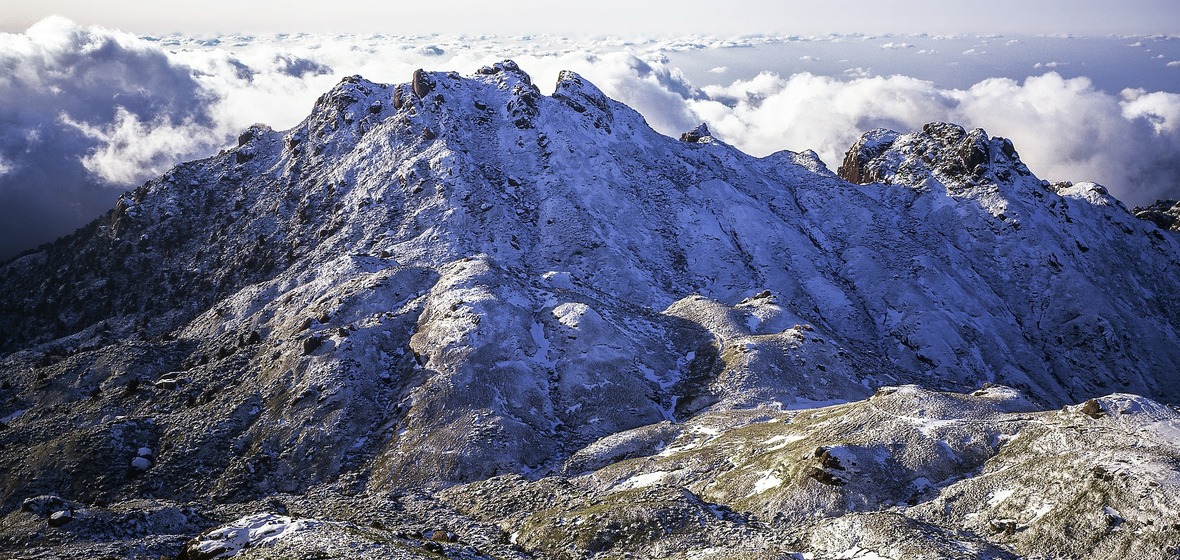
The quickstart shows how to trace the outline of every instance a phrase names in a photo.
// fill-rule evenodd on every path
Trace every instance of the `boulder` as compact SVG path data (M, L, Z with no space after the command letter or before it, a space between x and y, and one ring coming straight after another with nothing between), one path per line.
M303 340L303 354L306 355L310 354L316 350L322 344L323 340L319 335L313 335Z
M68 510L63 510L57 511L50 515L48 521L49 526L54 527L60 527L70 522L73 518L73 512L67 509Z
M422 69L419 69L414 72L411 85L413 93L420 98L425 98L428 93L432 90L434 85L430 79L428 74Z
M22 501L21 511L28 512L38 515L44 516L48 515L52 512L69 509L69 503L65 500L56 495L50 494L28 498Z

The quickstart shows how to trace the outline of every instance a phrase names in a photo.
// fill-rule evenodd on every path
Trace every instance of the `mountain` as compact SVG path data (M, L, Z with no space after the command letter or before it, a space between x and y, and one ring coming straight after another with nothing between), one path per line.
M1180 546L1180 472L1180 334L1180 245L1175 234L1137 217L1095 183L1050 184L1033 176L1009 141L941 122L907 134L875 129L862 136L834 174L811 152L749 156L713 137L704 124L676 140L654 132L639 114L567 71L547 97L514 62L505 61L468 76L418 70L408 84L384 85L349 76L319 99L308 118L289 131L251 126L231 150L177 167L120 198L114 210L76 233L4 264L0 276L0 514L0 550L74 557L294 557L584 558L624 556L690 558L963 557L1161 555Z

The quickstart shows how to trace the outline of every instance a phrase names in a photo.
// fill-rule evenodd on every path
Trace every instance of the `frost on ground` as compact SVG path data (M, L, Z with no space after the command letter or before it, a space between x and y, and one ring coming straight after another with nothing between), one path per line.
M321 97L308 119L286 132L256 124L218 156L183 164L120 198L114 210L75 234L1 265L0 314L0 550L65 557L199 555L516 558L667 557L1161 557L1180 546L1176 514L1180 380L1180 244L1148 214L1137 217L1095 183L1049 184L1033 176L1008 140L938 122L912 133L871 130L832 173L811 153L749 157L699 127L678 139L658 135L635 113L568 71L548 97L508 60L470 75L419 71L405 84L385 85L350 76Z

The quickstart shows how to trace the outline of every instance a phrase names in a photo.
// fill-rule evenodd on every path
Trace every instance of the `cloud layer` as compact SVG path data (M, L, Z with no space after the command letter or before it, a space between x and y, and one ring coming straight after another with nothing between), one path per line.
M687 101L693 113L709 123L712 131L750 153L763 154L779 149L814 149L831 167L839 164L845 151L863 130L881 127L910 132L933 120L954 122L1012 138L1024 161L1041 177L1052 180L1091 180L1107 185L1114 194L1129 204L1146 204L1156 199L1180 196L1180 94L1126 89L1119 96L1096 90L1087 78L1066 79L1053 72L1019 81L1007 78L990 78L965 90L937 88L933 83L902 76L856 78L849 80L800 73L786 78L767 73L752 80L706 89L707 99Z
M402 82L418 67L467 73L502 58L515 58L544 89L564 68L578 71L615 98L639 110L655 129L674 136L704 120L719 138L759 156L783 149L813 149L833 168L862 131L880 126L907 132L933 120L950 121L1012 138L1026 163L1040 176L1051 180L1096 180L1129 204L1145 204L1157 198L1180 198L1180 93L1127 88L1115 92L1099 89L1086 77L1067 78L1054 72L986 78L964 88L946 88L931 80L901 75L879 75L856 68L834 75L767 71L741 78L727 64L749 53L745 68L762 53L759 48L780 39L750 38L734 41L696 38L631 42L604 39L576 41L554 37L325 36L225 37L202 40L181 37L143 38L50 17L20 34L0 34L0 259L73 230L109 208L118 194L180 162L217 151L253 122L265 122L277 128L291 127L307 114L315 98L345 75L360 74L377 81ZM860 41L860 53L919 52L911 48L881 49L926 39ZM698 60L702 70L690 78L668 59L671 52L677 60ZM829 60L843 38L820 39Z

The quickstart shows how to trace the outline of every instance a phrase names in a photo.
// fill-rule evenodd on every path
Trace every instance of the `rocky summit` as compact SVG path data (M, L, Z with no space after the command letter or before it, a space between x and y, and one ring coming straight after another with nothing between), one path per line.
M1008 140L941 122L907 133L876 129L863 134L834 174L811 152L749 156L715 138L704 125L673 139L654 132L640 115L569 71L546 96L515 63L506 60L472 75L420 71L398 86L345 77L290 131L254 125L216 157L185 163L120 198L112 211L71 235L0 264L0 554L20 558L419 558L578 559L601 558L1169 558L1180 549L1180 244L1169 203L1134 214L1096 183L1051 184L1034 176Z

